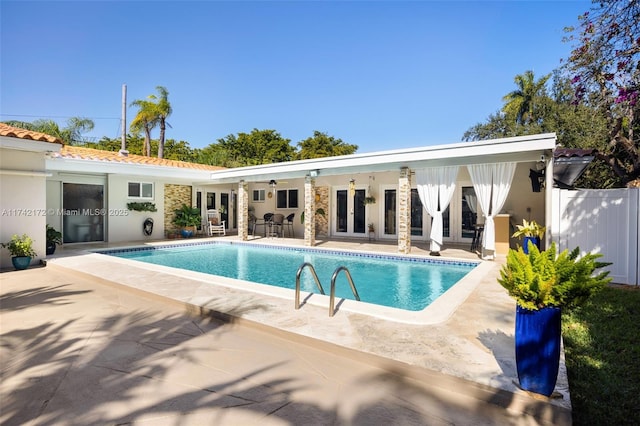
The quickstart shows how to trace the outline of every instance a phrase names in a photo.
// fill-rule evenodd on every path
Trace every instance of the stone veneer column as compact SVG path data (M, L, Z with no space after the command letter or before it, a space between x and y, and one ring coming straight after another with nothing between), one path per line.
M399 215L398 238L398 252L404 254L409 254L411 250L411 172L409 168L403 167L400 172L399 181Z
M304 246L314 246L315 244L315 180L309 176L305 176L305 194L304 201L305 199L304 212L305 216L304 227Z
M238 236L240 240L245 241L248 239L248 227L249 223L248 208L248 184L243 180L239 182L238 189Z
M175 215L175 210L180 209L183 203L191 207L192 203L192 187L188 185L164 184L164 224L165 232L172 230L177 231L178 227L173 222Z

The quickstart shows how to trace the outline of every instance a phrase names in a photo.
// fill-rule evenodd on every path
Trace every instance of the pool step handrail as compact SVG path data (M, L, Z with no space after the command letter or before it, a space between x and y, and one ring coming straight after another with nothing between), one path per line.
M329 316L332 317L334 314L335 290L337 275L342 271L344 271L348 280L354 296L357 301L360 301L360 298L350 273L346 266L339 266L334 272L331 279L330 298Z
M317 275L315 269L312 264L308 262L303 262L299 268L296 274L295 300L295 309L298 310L300 306L300 280L301 274L304 268L308 266L309 267L316 284L321 294L325 296L325 293Z

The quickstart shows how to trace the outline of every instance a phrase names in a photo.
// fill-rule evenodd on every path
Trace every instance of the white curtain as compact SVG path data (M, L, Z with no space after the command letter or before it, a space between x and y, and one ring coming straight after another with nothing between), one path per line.
M475 216L477 213L477 196L474 194L465 194L465 199L468 207Z
M439 252L443 244L443 220L442 213L448 206L455 190L455 185L458 172L458 166L447 166L449 167L429 168L416 171L416 181L418 194L422 203L429 215L433 218L430 236L431 242L430 247L430 251L435 252Z
M509 163L483 164L471 165L467 166L470 174L477 197L485 219L482 245L484 250L488 250L495 251L495 229L494 218L500 211L503 207L510 189L511 184L517 163Z

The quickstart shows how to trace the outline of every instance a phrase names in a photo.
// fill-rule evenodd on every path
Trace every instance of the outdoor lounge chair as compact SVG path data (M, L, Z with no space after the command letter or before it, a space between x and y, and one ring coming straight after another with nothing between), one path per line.
M214 209L208 209L207 212L207 225L206 225L209 236L218 235L226 235L225 221L220 220L219 210Z

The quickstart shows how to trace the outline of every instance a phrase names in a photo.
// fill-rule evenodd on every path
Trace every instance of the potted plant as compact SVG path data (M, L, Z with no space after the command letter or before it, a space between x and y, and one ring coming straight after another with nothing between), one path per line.
M523 225L516 225L517 231L513 233L512 238L523 238L523 249L525 254L527 254L529 250L529 242L533 243L540 251L540 242L544 236L546 228L539 225L535 220L529 221L523 219Z
M155 203L151 202L128 202L127 205L128 210L132 211L147 212L156 212L157 210Z
M62 243L62 234L54 228L47 224L46 229L46 255L54 255L57 245Z
M576 247L571 253L567 249L557 255L555 242L547 251L540 251L533 243L529 247L530 251L527 255L522 247L508 252L506 264L502 267L498 281L516 301L515 338L516 362L518 377L522 389L548 396L552 394L557 378L559 365L561 332L561 310L578 306L603 288L611 279L607 277L609 271L603 271L594 276L594 270L612 264L597 261L601 254L587 254L579 258L580 249Z
M176 225L181 228L182 237L187 238L193 236L195 232L196 228L201 222L200 209L183 204L180 209L175 210L175 216L173 222Z
M364 205L371 204L375 204L376 200L375 196L369 195L364 198L363 203Z
M6 243L1 243L2 247L7 248L12 256L12 263L16 270L21 270L25 269L30 265L32 257L38 256L37 255L33 248L33 240L28 235L24 234L21 236L13 235L10 241Z

